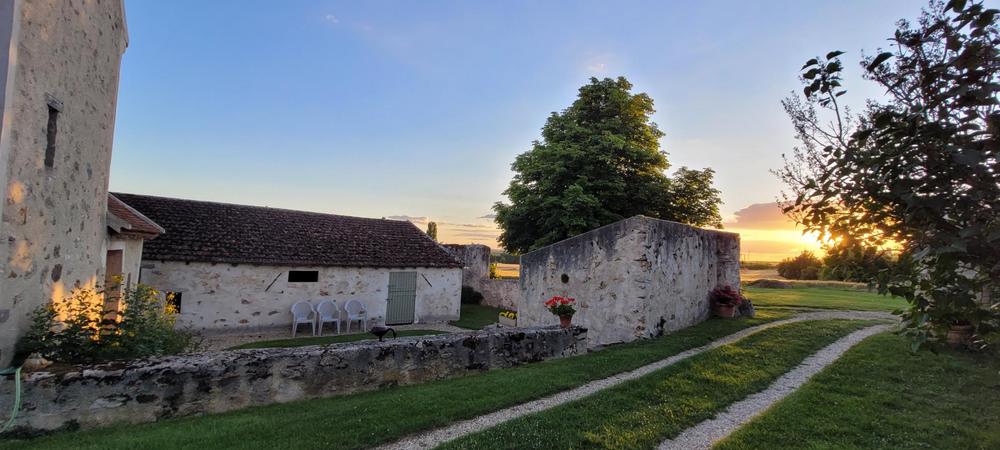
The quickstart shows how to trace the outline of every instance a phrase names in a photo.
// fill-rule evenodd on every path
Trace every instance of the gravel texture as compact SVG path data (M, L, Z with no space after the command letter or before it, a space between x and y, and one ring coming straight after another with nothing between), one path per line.
M826 367L834 362L852 347L868 337L888 330L890 325L878 325L859 330L831 344L803 361L799 366L783 375L764 391L759 392L731 405L723 412L716 416L684 431L675 438L664 442L659 446L659 450L688 449L709 449L718 441L724 438L768 409L774 404L793 392Z
M594 381L577 388L562 392L543 398L504 409L468 420L457 422L445 427L410 436L401 440L378 447L378 449L415 449L432 448L445 442L477 432L523 416L545 410L582 398L600 391L643 376L709 350L738 341L746 337L764 330L796 322L811 320L852 319L885 319L896 320L891 314L876 312L850 311L824 311L804 313L787 319L772 322L745 329L702 346L688 350L631 371L625 372L603 379Z

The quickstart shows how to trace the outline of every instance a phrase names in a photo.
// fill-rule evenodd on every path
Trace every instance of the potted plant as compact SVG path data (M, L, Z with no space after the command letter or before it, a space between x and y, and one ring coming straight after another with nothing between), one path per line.
M553 314L558 316L560 319L560 328L567 328L571 326L572 317L575 313L575 299L567 297L554 296L544 303L545 307Z
M960 346L966 344L970 339L972 335L974 327L970 322L962 320L956 320L951 323L946 333L946 343L952 346Z
M713 290L710 295L710 300L714 314L720 317L727 318L733 318L737 307L744 301L743 295L737 290L732 287L727 285L727 286L718 287Z
M502 310L499 315L498 323L503 326L516 327L517 315L517 311L506 310Z

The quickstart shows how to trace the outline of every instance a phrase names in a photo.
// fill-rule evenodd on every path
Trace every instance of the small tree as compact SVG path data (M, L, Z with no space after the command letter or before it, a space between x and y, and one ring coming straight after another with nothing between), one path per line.
M812 252L804 251L796 257L787 258L778 263L777 268L778 274L783 277L788 279L805 280L814 280L818 279L822 266L822 262Z
M911 308L902 316L916 347L951 324L974 324L983 344L1000 338L996 332L1000 317L1000 183L998 160L1000 121L1000 61L997 10L985 8L982 3L953 0L944 5L933 1L915 26L901 20L891 41L892 48L861 60L867 79L876 83L886 92L887 102L869 101L865 110L857 117L839 103L846 92L841 85L841 51L809 60L802 69L803 97L793 96L783 102L801 143L779 173L789 187L785 210L808 229L830 237L848 237L868 246L882 247L891 241L903 246L909 256L878 278L880 292L905 297Z
M592 78L590 83L580 88L578 97L569 108L551 115L542 129L542 140L533 143L532 149L518 156L512 165L515 175L505 193L511 203L495 203L496 221L502 231L499 241L508 252L523 253L625 218L641 215L677 221L699 226L721 226L719 191L712 187L713 171L681 168L673 178L664 173L669 167L666 155L659 147L659 139L664 135L650 119L654 101L644 93L632 94L632 85L624 77L599 79Z
M886 273L894 262L887 251L873 246L868 246L855 240L847 238L833 245L826 249L826 254L823 259L823 268L820 274L820 278L830 280L848 281L868 283L874 283L880 275Z
M436 241L438 240L438 227L436 223L432 221L428 223L426 232L430 238Z

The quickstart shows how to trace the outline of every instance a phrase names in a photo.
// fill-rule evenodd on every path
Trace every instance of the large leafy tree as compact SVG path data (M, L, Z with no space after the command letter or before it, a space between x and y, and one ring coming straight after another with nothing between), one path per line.
M903 316L916 345L941 333L943 327L961 324L975 325L980 344L997 339L1000 262L1000 168L998 164L1000 109L996 95L1000 89L1000 35L997 30L998 10L985 8L981 3L953 0L946 4L932 2L915 24L900 21L887 49L860 61L867 78L885 90L885 101L869 100L864 111L854 115L842 105L841 51L808 61L803 68L803 96L794 95L783 102L801 143L779 173L790 187L785 210L809 229L867 246L901 245L906 256L879 277L880 290L907 298L911 306Z
M719 191L712 187L713 171L682 168L672 178L664 175L669 166L665 152L660 150L659 139L664 135L650 119L654 101L645 93L631 94L632 84L622 77L599 79L594 78L579 90L579 96L569 108L551 115L542 129L542 139L533 143L532 149L518 156L512 166L515 176L505 192L511 203L495 203L496 220L502 231L499 240L509 252L526 252L619 220L639 214L701 226L721 224Z

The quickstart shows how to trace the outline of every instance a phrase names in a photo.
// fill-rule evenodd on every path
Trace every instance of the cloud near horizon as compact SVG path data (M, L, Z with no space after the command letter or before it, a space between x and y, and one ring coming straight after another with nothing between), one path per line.
M776 203L759 203L749 205L735 212L732 218L724 223L725 230L740 233L742 258L746 260L761 260L774 261L796 255L804 250L820 253L821 249L819 243L809 235L803 235L799 227L781 212L781 207ZM438 238L443 243L467 244L472 243L483 244L495 249L501 248L497 241L500 231L492 220L494 215L488 214L476 218L483 221L478 223L461 223L438 221ZM426 216L415 216L400 214L386 217L388 219L410 221L422 229L426 229L427 224L433 220Z

